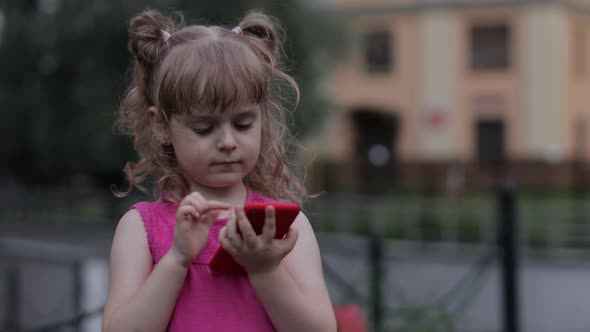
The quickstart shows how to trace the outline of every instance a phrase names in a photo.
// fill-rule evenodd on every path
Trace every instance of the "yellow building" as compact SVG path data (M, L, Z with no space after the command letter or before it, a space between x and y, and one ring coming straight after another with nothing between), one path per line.
M588 67L590 16L590 1L570 2L546 0L427 0L423 1L381 0L334 0L333 5L345 14L351 26L353 45L350 57L338 66L326 85L333 105L327 117L321 138L315 139L315 150L321 156L341 164L353 164L357 172L381 178L392 170L397 182L422 177L416 169L429 165L428 175L440 174L439 179L449 178L449 165L463 165L461 173L468 177L476 167L466 165L506 164L509 173L527 183L571 183L571 167L565 165L574 160L586 161L590 156L587 130L590 111L590 72Z

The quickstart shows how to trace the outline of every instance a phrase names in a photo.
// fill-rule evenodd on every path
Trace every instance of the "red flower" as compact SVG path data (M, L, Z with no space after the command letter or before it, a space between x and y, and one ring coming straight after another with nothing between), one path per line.
M368 324L367 320L362 312L359 307L353 304L344 304L342 305L337 305L334 307L334 311L336 319L339 332L366 332L368 329Z

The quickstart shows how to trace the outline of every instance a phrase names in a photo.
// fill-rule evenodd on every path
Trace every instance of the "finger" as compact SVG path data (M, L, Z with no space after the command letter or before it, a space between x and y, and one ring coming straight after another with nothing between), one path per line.
M299 234L299 232L297 228L291 227L285 237L282 241L279 241L280 249L285 253L289 253L294 247L297 241Z
M220 215L229 209L230 208L224 209L218 209L216 208L212 209L210 208L204 213L208 214L213 215L215 219L219 218Z
M262 234L262 239L265 243L270 244L275 237L276 233L276 217L275 210L273 206L267 206L265 209L265 219Z
M235 248L227 236L227 227L223 227L220 231L219 236L219 241L222 248L226 251L232 255L233 255L237 252Z
M199 201L205 201L205 199L201 194L200 192L196 191L192 192L186 197L190 197Z
M206 214L207 215L211 216L214 220L217 219L222 211L220 210L208 210Z
M206 211L207 209L207 205L205 201L194 195L190 195L185 198L185 200L184 200L188 206L189 205L193 206L198 212L202 213Z
M238 226L242 235L242 238L247 247L251 249L256 249L258 244L258 240L257 236L244 212L243 208L237 208L237 220Z
M201 220L203 222L207 225L211 225L215 222L217 215L217 213L212 213L210 210L209 212L205 214Z
M208 209L213 210L226 210L232 207L231 206L231 205L227 203L213 200L209 200L211 201L206 201Z
M240 234L238 234L236 222L236 217L235 210L232 209L228 218L227 225L226 224L227 231L227 235L226 235L228 239L236 248L240 248L242 246L242 242Z
M193 192L184 197L180 204L182 205L185 204L189 204L189 202L204 201L205 201L201 194L197 192Z
M183 219L189 221L194 221L199 219L200 218L200 214L198 212L193 206L189 205L183 205L178 208L177 213L177 217L182 217L179 219Z

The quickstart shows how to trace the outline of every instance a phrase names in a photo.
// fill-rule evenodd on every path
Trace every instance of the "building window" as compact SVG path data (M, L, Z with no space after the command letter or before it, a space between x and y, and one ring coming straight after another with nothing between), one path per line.
M470 38L471 64L471 68L475 70L497 70L508 69L510 66L510 29L505 23L501 25L495 25L475 26L471 28Z
M386 30L376 30L374 31L370 31L365 34L364 42L365 54L365 62L366 70L370 73L379 73L390 72L393 68L394 60L393 37L390 31Z
M505 129L503 121L499 120L482 120L477 123L477 147L478 159L481 164L500 164L504 162L506 158L505 153Z

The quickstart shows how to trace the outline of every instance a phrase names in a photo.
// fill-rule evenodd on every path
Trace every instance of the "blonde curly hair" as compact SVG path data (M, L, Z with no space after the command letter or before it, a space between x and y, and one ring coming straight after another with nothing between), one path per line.
M155 10L146 10L133 17L129 24L129 48L134 56L132 76L133 80L122 102L115 125L123 133L132 137L140 161L127 163L124 170L129 187L124 191L113 190L116 196L123 197L129 195L135 188L149 194L144 184L152 179L152 195L161 200L165 194L172 194L172 200L177 202L190 192L189 182L180 172L175 157L173 147L165 142L153 126L167 126L167 120L173 115L184 115L196 110L221 111L246 103L261 105L262 125L260 154L256 165L243 181L249 188L271 198L301 203L307 195L301 180L296 177L292 171L293 164L289 157L296 142L286 126L286 110L280 105L283 98L281 86L291 87L298 101L299 89L293 78L280 69L281 37L281 28L272 18L258 11L249 12L235 29L218 26L191 25L184 26L181 19L179 23ZM148 110L152 105L161 112L151 119Z

